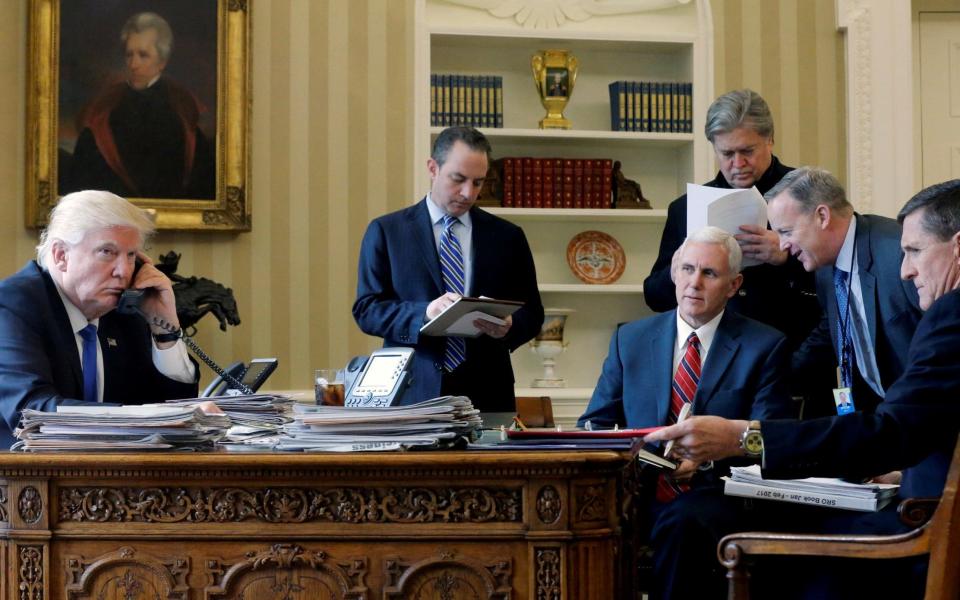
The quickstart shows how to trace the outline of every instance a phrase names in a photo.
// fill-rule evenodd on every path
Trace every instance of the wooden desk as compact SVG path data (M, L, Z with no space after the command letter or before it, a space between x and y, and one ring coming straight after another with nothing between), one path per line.
M0 454L0 600L107 599L337 599L390 598L450 600L492 598L544 600L621 598L620 485L627 456L617 452L421 452L343 455L190 453L176 454Z

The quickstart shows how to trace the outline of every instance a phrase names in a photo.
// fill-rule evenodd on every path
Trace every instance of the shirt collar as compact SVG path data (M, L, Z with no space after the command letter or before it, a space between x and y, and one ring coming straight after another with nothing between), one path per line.
M431 224L442 224L442 221L446 214L441 208L434 203L429 192L426 197L427 201L426 205L428 209L431 221ZM468 228L470 228L472 224L470 211L469 211L458 217L461 224Z
M65 294L61 288L57 280L51 276L51 278L60 297L68 316L73 332L78 333L89 324L99 326L99 318L88 321L79 308L75 306Z
M835 267L840 269L849 273L853 272L857 272L856 266L853 262L855 245L855 237L857 222L854 214L851 220L842 246L835 262Z
M719 323L723 316L725 310L721 311L718 315L699 328L695 329L683 320L678 309L676 312L677 334L677 340L678 346L682 348L690 334L695 331L700 342L701 346L704 350L708 349L717 330Z

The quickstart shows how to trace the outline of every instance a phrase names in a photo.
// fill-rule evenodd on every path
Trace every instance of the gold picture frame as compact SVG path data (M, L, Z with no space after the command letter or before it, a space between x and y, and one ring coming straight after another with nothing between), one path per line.
M185 110L167 110L178 117L174 130L183 132L179 147L184 149L182 196L122 194L137 205L155 211L158 229L244 231L251 230L250 191L250 39L251 35L250 0L181 0L157 3L156 10L168 20L176 42L161 69L180 60L179 73L194 77L206 75L206 80L194 90L178 84L163 70L160 80L173 81L169 86L190 90L178 98L194 98L193 122L182 116ZM85 90L60 70L80 71L89 77L92 67L69 70L71 54L61 59L61 42L76 44L80 34L92 39L87 27L110 27L99 51L90 50L89 56L107 55L116 64L125 64L118 23L125 24L131 14L96 16L107 11L116 12L116 4L87 0L30 0L28 16L29 43L27 73L26 191L26 226L42 227L62 193L77 184L77 174L93 172L70 151L70 133L74 133L74 152L78 151L81 136L96 140L92 148L102 148L95 132L108 131L109 139L121 139L110 120L111 112L99 120L100 128L84 127L81 115L94 114L94 107L113 106L106 103L95 104L93 99L111 89L102 81L99 90ZM200 161L199 139L204 138L206 165L200 187L193 188L186 186ZM111 169L122 145L114 143L113 153L103 152L103 166ZM68 105L75 111L77 124L73 127L66 115ZM78 88L86 92L83 109L80 105ZM203 193L190 198L193 189L204 189ZM203 19L197 19L191 11L202 11ZM213 41L208 34L214 26L216 34ZM119 91L122 81L110 84ZM203 104L204 90L211 102ZM184 34L178 39L178 23ZM113 67L114 80L119 68Z

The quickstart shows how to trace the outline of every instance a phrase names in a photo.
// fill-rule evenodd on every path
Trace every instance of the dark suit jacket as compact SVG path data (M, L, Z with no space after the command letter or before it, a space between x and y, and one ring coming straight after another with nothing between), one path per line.
M0 282L0 410L4 423L0 427L0 447L7 447L14 442L11 431L18 424L22 408L54 412L59 404L83 404L81 360L66 310L51 278L32 260L16 274ZM101 318L98 330L104 365L104 403L141 404L171 399L197 397L198 383L184 384L167 378L154 367L152 356L152 342L149 328L143 318L111 312Z
M900 278L900 267L904 256L900 248L901 227L894 221L885 217L858 214L855 237L856 255L864 303L865 316L875 351L882 387L886 390L903 372L906 365L908 348L922 314L915 285ZM802 379L813 369L822 369L825 363L835 368L837 361L837 304L833 281L835 267L829 266L816 270L817 294L825 313L819 325L794 355L792 369L795 379ZM858 370L855 374L854 402L857 409L871 410L879 400L861 378Z
M728 302L728 309L776 328L787 336L789 349L793 350L800 346L821 318L821 311L815 297L814 275L806 272L798 261L791 257L786 264L779 266L764 264L743 269L743 283L737 295ZM672 256L686 238L687 220L687 198L684 194L669 205L667 218L661 238L659 253L649 275L644 281L644 299L651 309L658 312L668 311L676 307L675 287L670 274ZM783 165L774 155L770 166L755 185L763 195L794 168ZM715 179L704 185L727 189L731 187L722 174L718 173Z
M765 420L761 426L765 448L765 478L818 476L867 477L904 468L901 497L936 496L941 495L950 457L960 431L960 370L957 363L960 350L960 291L954 290L937 300L922 317L910 346L906 365L901 376L887 390L886 396L873 413L858 412L846 415L797 423Z
M375 219L365 233L360 250L357 298L353 306L353 315L359 327L367 334L383 337L385 347L408 346L416 349L412 367L412 385L403 397L404 404L425 400L440 395L446 337L420 336L419 329L424 324L427 304L444 293L437 249L428 210L424 199L418 204ZM532 255L523 232L519 227L475 207L471 209L473 257L471 293L500 299L522 301L525 305L513 314L513 324L507 336L499 340L484 335L466 341L466 360L457 370L458 377L467 382L473 403L483 411L511 411L515 409L514 382L510 352L534 337L539 332L544 317Z
M784 418L794 416L794 408L784 386L789 353L784 336L776 330L727 309L721 319L701 374L701 379L694 399L693 414L721 416L734 419ZM676 310L621 325L614 333L602 372L587 409L577 423L582 426L588 419L594 424L604 426L650 427L667 424L673 376L673 353L676 342Z

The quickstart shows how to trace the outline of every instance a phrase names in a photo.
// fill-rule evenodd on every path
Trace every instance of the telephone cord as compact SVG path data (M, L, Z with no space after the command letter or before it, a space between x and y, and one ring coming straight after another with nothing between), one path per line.
M250 388L226 372L215 362L195 343L191 337L184 335L182 329L178 329L173 326L162 319L154 317L152 320L154 324L170 333L179 334L184 343L208 366L234 388L241 391L243 394L250 395L254 393Z

